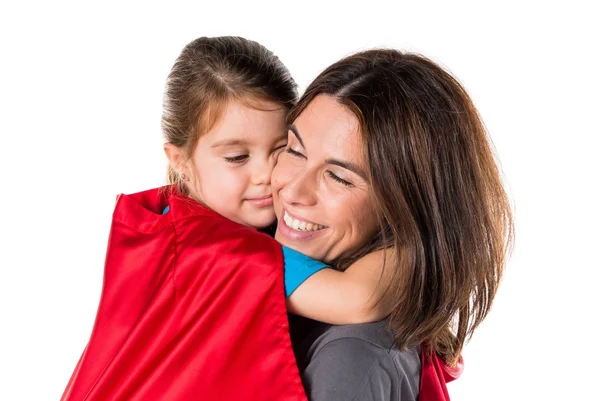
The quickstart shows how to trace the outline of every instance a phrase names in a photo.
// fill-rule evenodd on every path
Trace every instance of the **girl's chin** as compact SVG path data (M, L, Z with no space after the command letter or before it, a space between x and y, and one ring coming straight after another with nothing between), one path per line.
M276 224L276 220L274 211L265 211L258 213L253 213L249 215L240 217L239 219L230 219L238 222L241 224L255 228L261 230L266 230L272 227L273 233L274 233Z

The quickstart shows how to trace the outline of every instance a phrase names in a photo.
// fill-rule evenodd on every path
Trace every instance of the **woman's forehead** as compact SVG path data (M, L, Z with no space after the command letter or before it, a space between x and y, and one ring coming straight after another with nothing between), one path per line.
M308 151L317 150L340 157L355 159L363 154L363 142L357 117L345 106L341 104L333 97L326 95L319 95L311 101L294 122L297 134L301 137Z

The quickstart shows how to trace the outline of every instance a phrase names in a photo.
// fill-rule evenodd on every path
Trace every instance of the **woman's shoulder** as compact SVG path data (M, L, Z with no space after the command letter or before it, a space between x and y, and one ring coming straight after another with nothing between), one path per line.
M415 362L420 365L419 347L415 347L404 350L399 350L394 344L393 338L387 327L387 321L378 321L380 322L346 325L323 325L322 330L316 329L317 335L311 346L311 352L316 356L325 348L351 351L354 355L362 355L363 359L405 360L408 364Z
M303 367L303 376L316 400L323 399L342 399L346 397L356 397L358 393L367 400L370 393L379 391L372 386L378 387L381 383L389 399L415 400L418 393L421 366L419 348L415 347L402 351L394 346L392 337L384 321L375 323L335 326L323 325L310 334L310 342L304 350L306 354L299 350L299 358ZM349 385L337 388L333 385L341 380Z

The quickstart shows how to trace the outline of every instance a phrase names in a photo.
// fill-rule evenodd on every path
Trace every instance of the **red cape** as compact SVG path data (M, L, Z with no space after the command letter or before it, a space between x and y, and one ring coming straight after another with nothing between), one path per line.
M108 244L102 293L92 334L62 397L61 401L162 400L270 400L306 401L290 340L283 284L283 259L280 245L265 234L232 222L188 198L174 195L166 196L166 187L118 197ZM420 401L443 401L449 399L445 385L452 377L439 358L422 353ZM168 203L170 212L161 214Z
M232 222L185 197L175 196L165 197L160 188L135 194L118 196L106 256L103 290L91 337L62 397L62 401L157 400L306 400L291 345L284 294L283 265L281 246L267 235ZM170 212L162 216L162 210L169 203Z
M419 396L419 401L449 401L450 399L446 384L458 378L462 373L464 366L462 356L455 367L451 367L445 364L441 358L436 354L428 353L426 345L421 345L421 376Z

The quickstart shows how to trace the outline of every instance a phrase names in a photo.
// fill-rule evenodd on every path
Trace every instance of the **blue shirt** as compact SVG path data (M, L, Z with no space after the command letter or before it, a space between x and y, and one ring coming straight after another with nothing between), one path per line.
M319 270L329 267L326 264L287 247L283 246L284 272L284 284L286 297L288 297L307 279ZM163 214L166 214L169 210L169 205L163 210Z
M320 261L313 259L308 256L294 250L283 245L284 273L284 284L286 297L288 297L307 279L315 273L320 270L329 266Z

